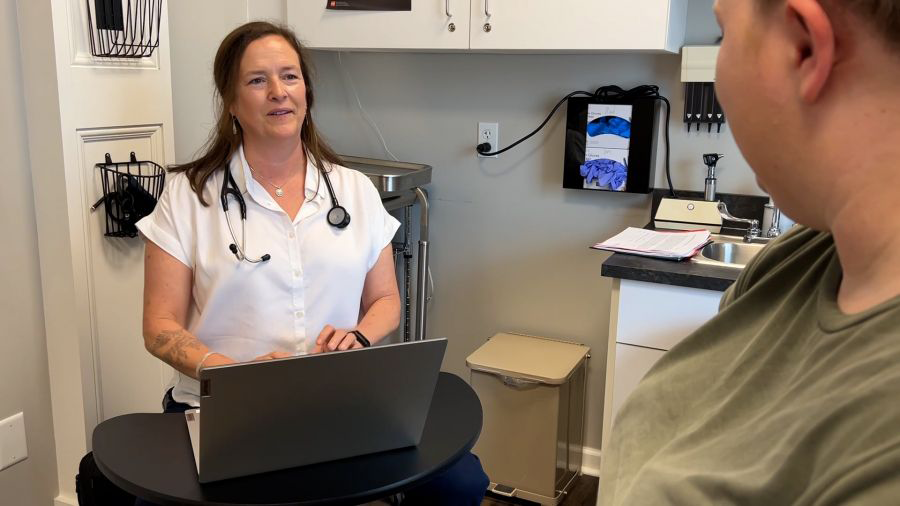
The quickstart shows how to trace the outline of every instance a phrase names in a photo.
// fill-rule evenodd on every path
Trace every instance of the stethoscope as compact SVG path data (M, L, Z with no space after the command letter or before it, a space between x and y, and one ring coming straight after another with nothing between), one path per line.
M226 164L225 171L220 193L221 206L224 212L230 233L234 242L229 245L229 249L239 261L244 261L255 263L265 262L271 259L271 255L267 253L257 258L248 257L245 252L246 246L246 220L247 212L246 203L232 175L229 164ZM320 173L324 178L331 200L332 206L327 215L327 221L331 226L341 229L347 227L350 222L350 216L346 209L340 205L335 194L327 172L320 169ZM235 199L239 206L241 221L241 234L242 238L239 247L228 211L228 195Z

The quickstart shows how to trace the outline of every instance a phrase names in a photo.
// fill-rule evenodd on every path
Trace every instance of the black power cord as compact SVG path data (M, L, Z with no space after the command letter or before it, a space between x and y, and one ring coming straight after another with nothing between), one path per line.
M533 131L505 148L492 152L488 152L490 145L489 143L481 143L476 147L476 151L483 156L492 156L500 154L509 150L533 136L543 128L563 103L568 99L574 96L582 95L584 96L592 97L596 95L585 91L574 91L564 97L556 104L551 112L539 126Z
M487 151L491 148L489 143L481 143L476 148L477 153L483 156L493 156L508 151L531 137L541 130L549 121L563 103L570 98L576 96L586 96L599 99L634 100L645 99L660 100L666 105L664 138L666 146L665 170L671 198L677 198L672 182L670 170L670 155L669 126L671 105L668 99L660 94L658 85L643 85L627 90L615 85L599 87L592 93L584 91L575 91L562 98L538 127L530 133L505 148L493 152Z

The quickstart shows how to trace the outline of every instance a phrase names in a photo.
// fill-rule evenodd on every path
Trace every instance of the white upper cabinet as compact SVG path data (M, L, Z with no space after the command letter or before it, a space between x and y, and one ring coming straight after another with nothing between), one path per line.
M505 52L582 52L635 51L678 52L683 42L688 0L412 0L412 11L381 12L377 11L342 11L326 10L325 0L287 0L287 20L310 47L322 49L417 50L468 50Z
M536 52L581 51L659 51L678 52L683 42L686 17L687 0L472 0L470 48L474 50L506 50Z
M326 0L287 0L287 20L308 47L322 49L420 50L428 49L463 50L469 47L470 0L412 0L412 11L362 11L326 10Z

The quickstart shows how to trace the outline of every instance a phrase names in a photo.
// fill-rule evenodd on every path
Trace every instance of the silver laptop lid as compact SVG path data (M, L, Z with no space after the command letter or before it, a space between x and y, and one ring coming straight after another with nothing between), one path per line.
M275 360L206 368L201 371L200 476L201 483L416 445L420 440L446 347L445 338Z

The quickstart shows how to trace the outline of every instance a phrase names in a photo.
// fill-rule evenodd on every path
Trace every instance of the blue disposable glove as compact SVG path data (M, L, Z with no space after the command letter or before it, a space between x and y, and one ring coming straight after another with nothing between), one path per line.
M601 116L589 122L587 126L587 132L590 137L594 137L599 135L606 134L614 135L628 139L630 135L631 122L625 119L617 116Z
M580 173L589 185L595 179L600 187L607 187L611 190L618 190L625 182L627 178L627 161L623 164L611 159L603 158L586 161L579 169Z

